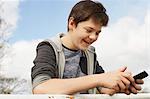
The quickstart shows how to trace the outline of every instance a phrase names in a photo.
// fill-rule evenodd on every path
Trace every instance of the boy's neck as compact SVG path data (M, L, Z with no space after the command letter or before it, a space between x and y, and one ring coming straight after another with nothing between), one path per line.
M71 36L68 32L66 35L61 38L62 44L66 47L73 50L78 50L74 45L72 41Z

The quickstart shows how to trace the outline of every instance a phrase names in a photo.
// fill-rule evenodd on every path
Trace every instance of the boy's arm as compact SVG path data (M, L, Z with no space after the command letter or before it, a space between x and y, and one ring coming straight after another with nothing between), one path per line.
M99 74L89 75L81 77L68 79L51 79L44 82L38 85L33 89L33 93L38 94L74 94L78 92L86 90L97 87L104 87L116 90L117 91L118 91L120 87L120 89L124 89L127 87L124 85L130 85L130 81L133 82L134 82L134 80L132 76L128 74L129 73L114 71L116 72L111 72Z
M97 86L97 81L94 76L95 75L90 75L86 76L77 78L65 79L51 79L44 82L38 85L33 89L33 93L36 94L74 94L81 91L87 90L91 88L93 88Z

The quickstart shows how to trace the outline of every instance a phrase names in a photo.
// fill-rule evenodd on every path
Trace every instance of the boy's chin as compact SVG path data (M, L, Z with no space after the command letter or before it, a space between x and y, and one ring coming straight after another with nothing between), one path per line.
M84 50L83 51L88 49L88 45L87 47L80 47L80 50Z

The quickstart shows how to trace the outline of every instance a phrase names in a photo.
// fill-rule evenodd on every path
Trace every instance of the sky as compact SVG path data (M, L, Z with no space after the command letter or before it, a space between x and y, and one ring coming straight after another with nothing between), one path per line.
M9 43L9 48L7 48L5 57L4 57L2 62L3 66L2 70L4 75L23 77L24 78L30 79L31 68L33 65L33 61L36 55L36 47L39 42L45 39L53 36L61 32L66 32L67 28L67 18L70 11L73 6L78 0L20 0L22 1L16 0L2 0L5 6L3 6L5 13L3 13L3 17L5 18L7 22L11 24L12 26L9 33L6 33ZM115 70L123 66L128 66L128 70L133 72L133 74L139 73L141 71L146 70L150 73L150 27L150 0L112 0L114 1L106 0L98 0L103 4L106 9L110 19L107 27L102 29L100 36L97 41L92 45L96 47L97 58L100 64L106 71L110 71ZM146 78L145 80L150 81L150 78Z

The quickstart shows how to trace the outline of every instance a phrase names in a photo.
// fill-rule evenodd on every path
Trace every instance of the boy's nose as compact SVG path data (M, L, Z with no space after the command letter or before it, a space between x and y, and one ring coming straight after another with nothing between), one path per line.
M89 38L93 40L97 40L98 35L97 37L96 33L91 33L89 37Z

